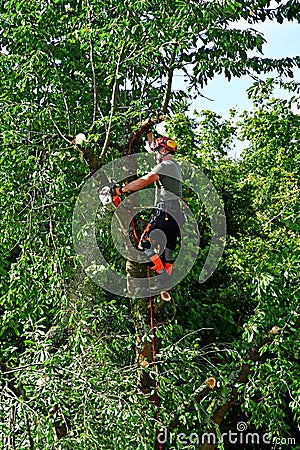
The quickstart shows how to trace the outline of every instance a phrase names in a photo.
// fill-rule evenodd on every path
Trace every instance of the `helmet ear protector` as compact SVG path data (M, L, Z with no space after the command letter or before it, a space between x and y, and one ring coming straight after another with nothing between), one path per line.
M151 143L150 147L152 151L156 151L159 147L163 147L169 151L170 152L175 153L177 149L177 145L175 141L167 137L161 137L156 139Z

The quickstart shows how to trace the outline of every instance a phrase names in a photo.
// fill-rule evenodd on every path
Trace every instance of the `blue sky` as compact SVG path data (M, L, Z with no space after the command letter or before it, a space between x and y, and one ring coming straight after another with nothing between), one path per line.
M227 118L230 108L234 108L241 112L245 109L251 109L251 102L248 100L246 90L253 84L254 80L248 76L244 76L240 78L235 78L228 82L224 76L216 76L207 86L203 88L202 93L214 101L210 101L200 96L194 100L190 109L191 113L195 110L208 109L212 110ZM276 58L289 57L300 55L300 25L296 22L285 22L281 25L273 21L266 21L266 22L254 25L240 22L236 25L236 28L254 28L263 34L267 41L263 47L263 56ZM174 88L177 84L182 90L181 76L175 79ZM295 70L295 79L300 81L300 69ZM280 95L279 90L276 94ZM273 76L268 74L267 77Z

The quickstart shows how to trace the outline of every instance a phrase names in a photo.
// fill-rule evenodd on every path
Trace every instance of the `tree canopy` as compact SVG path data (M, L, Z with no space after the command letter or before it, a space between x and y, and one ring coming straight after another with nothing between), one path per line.
M176 101L190 95L188 91L172 92L172 78L176 69L185 75L189 87L198 91L217 74L224 74L228 79L246 74L256 75L276 69L278 73L291 76L293 67L299 64L299 57L272 60L263 56L264 35L251 28L251 24L270 19L281 23L284 19L293 20L299 12L299 5L292 0L285 2L277 2L276 7L270 7L270 1L206 1L202 2L168 1L155 3L146 1L102 2L77 0L66 3L62 0L42 2L5 1L1 13L1 47L7 50L1 56L2 99L1 103L5 141L27 139L33 144L39 144L42 136L49 135L47 140L71 136L83 131L101 145L127 143L134 126L139 118L146 119L151 113L166 112L176 105ZM242 30L237 27L237 20L244 18L249 24L249 28ZM258 56L249 56L249 50L256 50ZM105 155L106 149L102 147L100 154Z

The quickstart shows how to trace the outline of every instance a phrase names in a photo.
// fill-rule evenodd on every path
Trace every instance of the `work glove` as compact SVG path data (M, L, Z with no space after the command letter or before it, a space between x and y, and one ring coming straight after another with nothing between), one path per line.
M110 192L112 196L121 196L122 192L122 187L118 187L115 185L114 185L110 187Z
M117 185L113 185L110 187L110 191L112 198L112 200L115 206L117 207L122 203L121 196L122 192L122 188L120 187L115 186Z

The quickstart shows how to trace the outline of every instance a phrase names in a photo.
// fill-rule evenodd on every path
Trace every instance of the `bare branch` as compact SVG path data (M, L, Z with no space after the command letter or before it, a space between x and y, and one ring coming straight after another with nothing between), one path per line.
M48 112L51 120L60 137L70 144L71 142L68 137L65 137L65 136L61 131L55 122L52 116L51 110L49 109L48 108Z
M99 111L102 117L103 117L103 115L99 107L98 102L98 90L96 73L94 55L94 46L92 36L92 32L91 25L93 20L92 17L92 13L91 9L90 0L87 0L88 12L88 20L90 28L90 36L89 40L90 52L90 60L92 72L93 80L93 123L95 122L97 113L97 109Z
M148 64L145 76L145 80L143 84L140 97L140 101L142 101L146 90L146 88L149 84L148 82L147 84L148 77L150 73L151 67L151 66L152 65ZM156 81L154 80L151 82L153 83Z
M4 372L6 375L21 371L28 368L39 366L43 366L45 364L41 363L33 363L29 364L12 369L8 369L5 365L5 369ZM4 363L2 363L1 368L3 364Z
M174 65L176 54L177 47L178 45L176 44L172 53L171 57L167 74L167 83L164 96L162 110L162 114L166 114L168 107L170 99L173 78L174 72Z
M14 450L16 449L15 442L15 432L16 414L16 409L15 405L12 405L10 416L10 445L12 450Z
M100 160L103 161L110 143L112 124L113 117L116 109L117 96L118 92L119 80L119 74L122 63L124 53L125 49L125 44L123 44L118 59L116 67L115 78L112 95L111 106L109 122L105 140L102 151L100 155Z
M24 416L25 415L26 428L29 444L29 448L30 450L34 450L34 444L33 439L31 433L30 424L28 414L25 410Z
M47 50L52 59L53 66L57 77L60 89L65 107L67 115L68 127L68 133L71 134L71 119L70 112L67 100L61 80L57 67L54 56L50 48L47 45Z

